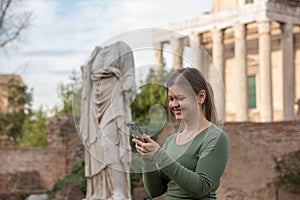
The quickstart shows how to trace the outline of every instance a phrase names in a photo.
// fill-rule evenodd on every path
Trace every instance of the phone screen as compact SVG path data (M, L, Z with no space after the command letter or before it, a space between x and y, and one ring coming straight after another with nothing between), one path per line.
M144 142L145 142L144 137L143 139L143 134L139 125L137 122L128 122L127 125L128 126L130 130L130 134L134 137Z

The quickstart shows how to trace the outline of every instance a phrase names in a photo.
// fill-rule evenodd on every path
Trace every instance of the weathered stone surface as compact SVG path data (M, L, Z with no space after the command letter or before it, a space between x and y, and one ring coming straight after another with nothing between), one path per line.
M32 194L34 195L30 195L25 199L28 200L48 200L48 198L47 194Z
M79 185L73 184L68 186L67 187L60 190L55 193L54 198L56 200L80 200L84 199L85 195L81 190Z

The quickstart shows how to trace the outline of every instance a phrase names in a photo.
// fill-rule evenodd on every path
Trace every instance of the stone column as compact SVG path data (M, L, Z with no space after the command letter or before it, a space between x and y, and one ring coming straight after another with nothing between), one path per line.
M163 61L163 44L160 42L156 43L154 45L155 63L156 65L155 71L157 71L155 72L160 71L161 67L162 69Z
M295 77L294 56L294 51L293 30L293 25L289 23L283 23L285 24L281 24L282 38L282 51L283 61L282 65L283 73L283 119L286 120L293 120L294 118L294 113L295 91Z
M235 43L234 43L236 67L236 96L237 100L236 111L236 120L239 121L247 121L248 119L248 81L246 53L246 48L245 29L245 25L243 24L238 23L234 25L235 35Z
M216 108L218 115L219 120L225 121L225 98L224 77L224 56L223 35L223 30L218 29L214 29L212 32L212 40L213 44L212 51L212 56L213 64L214 66L210 68L210 70L209 74L211 82L214 92L215 102Z
M271 53L271 39L270 30L271 28L270 21L267 20L258 22L259 40L259 64L260 86L260 98L261 96L260 103L260 112L261 122L272 122L273 120L273 112L272 89L272 76Z
M189 36L189 42L190 46L192 49L192 62L193 66L202 72L205 76L206 77L208 76L207 67L208 64L207 63L208 58L205 58L205 51L202 45L201 38L201 34L194 32L192 32Z
M170 42L172 47L173 61L173 69L178 69L182 68L183 64L183 58L182 60L183 52L183 48L184 48L183 44L182 39L178 38L172 38Z

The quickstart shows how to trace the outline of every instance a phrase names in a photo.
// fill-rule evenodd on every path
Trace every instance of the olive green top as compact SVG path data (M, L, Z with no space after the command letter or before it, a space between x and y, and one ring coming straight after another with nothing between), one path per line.
M158 149L151 160L145 159L143 161L143 177L144 185L148 193L152 197L156 197L166 193L166 200L177 200L181 199L196 200L205 200L216 199L216 191L220 184L220 180L229 159L230 146L229 139L226 133L215 125L212 125L203 131L190 141L184 144L180 145L176 143L176 138L178 133L169 137L163 147Z

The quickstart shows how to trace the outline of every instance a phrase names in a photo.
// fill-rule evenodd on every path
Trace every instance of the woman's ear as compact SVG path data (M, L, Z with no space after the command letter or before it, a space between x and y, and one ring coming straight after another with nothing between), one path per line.
M198 95L198 104L202 105L204 102L206 98L206 94L205 90L201 90Z

